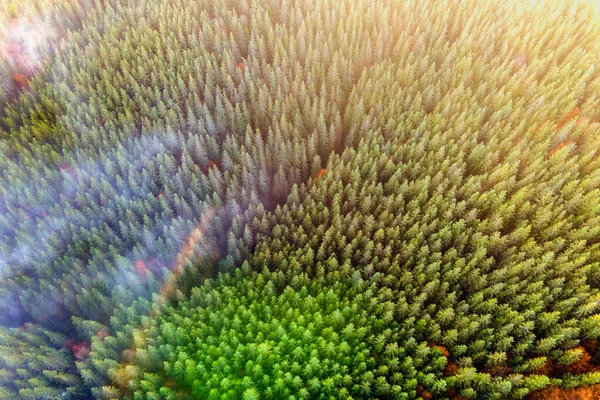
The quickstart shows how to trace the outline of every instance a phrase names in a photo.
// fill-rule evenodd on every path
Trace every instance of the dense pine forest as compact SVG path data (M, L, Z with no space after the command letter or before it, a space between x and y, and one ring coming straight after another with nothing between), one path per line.
M600 158L600 4L589 0L23 0L0 0L0 399L600 399Z

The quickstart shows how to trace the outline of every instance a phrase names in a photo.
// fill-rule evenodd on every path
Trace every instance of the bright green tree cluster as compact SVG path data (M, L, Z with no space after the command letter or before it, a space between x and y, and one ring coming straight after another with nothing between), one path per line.
M123 384L134 399L161 398L255 399L262 398L363 398L392 396L396 398L410 398L415 396L418 383L440 394L445 390L445 383L440 379L446 360L439 351L413 339L413 335L394 321L394 304L386 300L373 283L359 279L352 279L352 268L347 264L313 280L301 273L288 285L283 273L252 273L247 265L232 275L225 275L194 290L189 299L164 309L146 330L135 334L149 337L141 348L136 349L135 365L123 367L114 374L114 380Z

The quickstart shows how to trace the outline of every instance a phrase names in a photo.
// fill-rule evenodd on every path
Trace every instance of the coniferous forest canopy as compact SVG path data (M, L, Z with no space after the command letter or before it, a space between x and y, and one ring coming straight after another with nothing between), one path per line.
M0 0L0 399L600 399L600 158L600 4L592 0L193 0Z

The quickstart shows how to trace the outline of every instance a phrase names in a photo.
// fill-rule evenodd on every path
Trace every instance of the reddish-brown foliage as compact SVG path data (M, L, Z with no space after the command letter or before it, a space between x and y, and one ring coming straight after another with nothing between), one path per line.
M145 278L146 276L147 267L146 263L142 260L139 260L135 262L135 267L137 272L141 277Z
M502 366L495 366L488 368L486 368L483 372L495 377L503 377L511 373L513 369L509 366L504 365Z
M24 74L18 73L17 74L13 74L12 79L14 86L19 90L26 88L28 85L28 80L27 78Z
M443 346L437 345L429 345L433 348L437 348L436 349L440 350L440 351L444 357L449 358L450 356L450 354L447 348Z
M577 105L573 110L568 113L557 125L558 130L559 129L566 124L572 119L578 115L580 111L580 109Z
M469 399L459 394L457 389L453 387L448 390L447 393L446 393L449 398L453 400L467 400Z
M327 171L325 168L323 168L316 174L315 179L317 179L323 177L325 175Z
M66 173L72 177L73 177L76 175L75 170L72 166L67 163L64 163L59 166L59 170Z
M373 359L377 361L378 359L378 354L374 352L371 354L371 355Z
M424 400L429 400L433 398L433 397L430 392L429 392L426 390L420 385L418 385L416 389L417 393L417 395L421 397Z
M210 160L208 164L209 169L214 168L216 167L216 163L212 160Z
M551 377L560 377L566 373L577 375L591 372L598 371L598 367L593 362L590 353L595 354L596 348L596 340L587 340L582 343L582 345L575 348L582 350L582 355L578 361L570 365L562 365L554 363L551 359L548 358L543 366L535 370L525 374L526 375L536 374L539 375L543 375Z
M600 384L599 384L573 389L565 389L555 386L550 386L541 390L531 393L527 398L531 400L594 400L600 398Z
M136 355L136 351L132 349L126 349L122 351L121 354L123 361L127 363L130 362L132 363L135 362Z
M178 384L177 381L171 378L168 378L164 380L163 385L166 387L172 388L177 387Z
M562 142L558 144L549 151L546 156L546 159L550 159L554 154L555 153L561 149L567 146L576 143L573 141L568 141L566 142Z
M237 65L238 69L241 71L243 71L244 67L244 66L243 62L239 62Z
M459 370L459 369L456 363L452 361L449 360L444 370L444 375L447 376L452 376L457 374Z
M106 329L102 329L96 333L96 336L103 340L109 335L108 331Z
M579 346L575 349L579 349L582 351L582 355L580 359L576 362L570 365L560 368L564 371L575 375L593 371L596 369L592 363L590 354L586 350L583 346Z
M543 366L539 367L538 369L534 370L529 373L525 374L526 375L534 374L537 375L553 376L554 369L554 365L551 359L547 357L547 359Z
M447 360L447 362L446 366L444 370L444 375L447 376L452 376L457 374L459 369L457 365L451 358L449 350L446 347L430 343L428 345L433 348L434 348L438 349Z
M90 347L89 343L85 341L83 341L73 345L72 348L73 353L76 360L81 361L86 360L89 355L91 350Z
M597 348L597 344L596 340L592 339L587 339L583 341L582 340L581 344L584 348L589 354L596 354Z

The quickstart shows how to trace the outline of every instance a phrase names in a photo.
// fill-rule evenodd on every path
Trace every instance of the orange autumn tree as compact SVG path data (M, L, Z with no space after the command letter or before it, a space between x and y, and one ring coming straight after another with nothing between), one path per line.
M24 90L22 89L28 88L27 87L29 83L28 79L25 74L17 73L12 75L12 81L15 88L19 90Z

